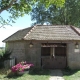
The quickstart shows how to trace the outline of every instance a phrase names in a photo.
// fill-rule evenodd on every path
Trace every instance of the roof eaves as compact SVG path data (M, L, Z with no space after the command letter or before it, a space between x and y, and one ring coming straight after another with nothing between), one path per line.
M17 31L8 37L1 42L8 42L8 40L7 39L11 37L11 36L16 34L16 33L24 30L27 29L31 28L28 32L33 28L29 27L28 28L22 29ZM24 40L24 35L23 38L19 39L21 40ZM11 41L12 41L12 40L11 39ZM13 41L14 41L14 40L13 39Z
M8 37L1 42L6 42L6 40L16 33L20 31L19 29L18 31L17 31Z

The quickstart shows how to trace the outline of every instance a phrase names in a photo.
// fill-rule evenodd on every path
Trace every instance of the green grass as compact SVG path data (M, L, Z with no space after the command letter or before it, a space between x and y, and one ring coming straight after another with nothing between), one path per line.
M20 76L15 76L7 77L7 70L5 69L1 69L0 72L0 80L49 80L50 74L49 76L50 72L49 70L37 69L32 70L28 73L26 73Z
M80 70L63 70L63 76L65 80L80 80Z

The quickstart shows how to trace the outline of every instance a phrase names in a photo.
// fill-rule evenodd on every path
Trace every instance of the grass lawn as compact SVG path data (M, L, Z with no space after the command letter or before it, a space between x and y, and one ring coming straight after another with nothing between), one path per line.
M63 70L63 76L65 80L80 80L80 70Z
M15 76L7 77L7 70L5 69L0 69L0 80L49 80L50 74L49 76L50 72L49 70L37 69L30 71L30 73L26 73L20 76Z

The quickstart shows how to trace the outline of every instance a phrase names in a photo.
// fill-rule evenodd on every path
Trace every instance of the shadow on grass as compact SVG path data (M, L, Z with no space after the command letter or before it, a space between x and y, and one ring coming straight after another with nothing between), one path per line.
M31 69L29 72L30 75L49 75L50 74L50 70L46 69L38 68L33 68L35 69Z
M50 75L49 70L45 69L40 69L42 68L38 69L40 68L36 68L29 70L29 73L24 73L27 75L25 76L32 75L49 75L49 73ZM5 78L12 79L16 79L23 76L25 74L21 75L11 73L7 76L5 76Z
M64 76L70 76L78 72L80 70L78 69L73 70L69 69L64 69L63 71L62 69L63 75Z

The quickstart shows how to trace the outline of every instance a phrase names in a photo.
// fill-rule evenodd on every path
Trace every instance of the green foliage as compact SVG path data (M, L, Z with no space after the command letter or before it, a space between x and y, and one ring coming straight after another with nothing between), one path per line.
M10 56L12 52L13 51L3 50L1 54L3 55L0 55L0 61L4 61L11 58L10 57Z
M0 16L0 23L3 25L1 26L6 25L11 25L9 24L10 22L14 23L14 20L20 17L22 17L26 14L30 14L28 13L32 10L33 6L34 6L38 3L41 4L41 3L45 5L46 9L47 8L52 4L56 5L58 7L62 7L65 2L65 0L0 0L0 13L1 13L5 10L10 13L10 15L8 19L6 20L2 18L4 17Z
M3 54L3 51L5 50L1 49L0 50L0 56L4 55Z
M51 5L53 4L57 6L58 7L62 7L64 5L65 1L66 0L40 0L39 2L45 5L46 9L47 8Z
M11 56L12 51L6 50L4 49L0 51L0 68L3 68L4 66L4 61L10 59L10 54Z
M59 24L64 25L62 24L69 25L73 25L79 27L80 23L80 14L79 16L80 12L80 0L66 0L66 1L63 7L57 7L53 4L48 7L48 9L45 8L47 7L43 4L38 3L37 5L33 7L31 14L30 12L31 16L31 19L37 22L33 23L35 24L42 24L46 23L58 25L57 24L61 25ZM39 5L41 6L36 6Z

